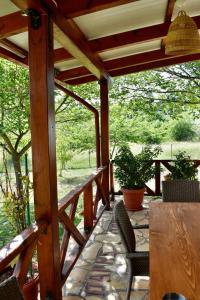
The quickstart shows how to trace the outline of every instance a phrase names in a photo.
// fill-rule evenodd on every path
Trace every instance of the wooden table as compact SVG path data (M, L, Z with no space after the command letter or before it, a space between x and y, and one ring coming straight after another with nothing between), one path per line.
M150 226L150 300L162 300L162 297L168 292L174 292L183 294L188 300L200 300L200 203L150 203L150 218L149 222Z

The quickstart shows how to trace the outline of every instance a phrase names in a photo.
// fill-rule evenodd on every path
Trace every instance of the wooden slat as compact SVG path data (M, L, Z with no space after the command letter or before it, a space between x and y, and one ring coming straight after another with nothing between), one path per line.
M114 7L138 1L140 0L97 0L93 1L83 0L67 1L63 0L58 0L57 2L58 8L62 9L63 15L64 13L66 17L71 18L77 17L86 14Z
M71 232L65 229L64 228L64 232L62 240L61 249L61 269L63 269L65 259L67 250L68 248L69 241L71 234ZM79 197L77 197L73 203L71 205L69 216L71 220L74 220L78 203L78 201Z
M31 259L32 259L33 252L36 244L36 241L33 243L26 249L22 252L21 251L19 259L16 265L14 270L13 275L18 278L18 281L21 287L23 286L23 285L26 281L27 277L26 277L30 263L32 263Z
M61 214L60 214L59 218L60 220L67 230L69 230L71 234L77 243L81 246L83 246L85 242L85 240L74 224L73 224L68 215L64 212Z
M40 222L39 225L33 225L28 228L21 233L21 234L17 236L9 243L0 250L0 272L19 254L36 240L37 240L39 235L47 228L47 223L45 222Z
M27 22L27 18L24 18L21 14L21 12L16 12L14 13L0 17L0 39L1 39L17 34L27 31L28 26Z
M87 186L87 187L84 191L84 227L85 231L90 232L93 227L93 197L92 182L91 184Z
M68 193L68 194L59 201L59 215L61 215L64 210L65 210L67 206L69 206L72 201L83 192L86 187L93 181L95 180L95 178L99 177L106 168L107 167L102 167L96 170L86 181L76 188Z
M60 250L59 241L58 214L57 191L56 156L55 133L55 119L54 96L53 41L53 24L46 14L41 14L41 26L36 31L31 25L31 21L29 16L29 64L30 70L31 126L32 148L33 174L35 214L36 220L43 218L47 219L50 223L47 233L41 237L38 246L38 264L40 280L40 290L41 300L45 300L49 293L54 300L62 300L61 285Z

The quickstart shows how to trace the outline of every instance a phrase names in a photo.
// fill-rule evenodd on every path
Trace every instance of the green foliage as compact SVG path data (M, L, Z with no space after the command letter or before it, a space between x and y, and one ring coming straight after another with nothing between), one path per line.
M197 170L198 169L194 168L194 163L191 161L189 160L191 159L189 155L187 155L185 151L179 151L175 156L175 160L172 164L171 169L171 175L172 179L183 179L196 180L197 178Z
M154 177L155 173L155 168L150 161L157 156L161 152L161 148L157 146L157 147L153 148L148 145L144 147L140 154L134 155L133 154L130 149L127 145L124 145L119 148L114 160L116 166L115 175L121 186L128 189L136 189L143 188L149 180Z
M32 188L32 184L31 184L29 179L26 175L21 178L22 186L23 190L21 192L21 196L20 198L18 193L12 189L11 185L10 178L6 177L4 183L2 180L0 183L1 190L4 196L3 207L2 205L2 210L12 228L16 235L22 232L26 227L26 209L29 199L28 195L28 191Z
M172 127L171 130L171 136L173 140L178 141L192 141L196 137L196 133L194 129L193 130L193 125L190 120L187 120L181 119L177 121L176 121Z

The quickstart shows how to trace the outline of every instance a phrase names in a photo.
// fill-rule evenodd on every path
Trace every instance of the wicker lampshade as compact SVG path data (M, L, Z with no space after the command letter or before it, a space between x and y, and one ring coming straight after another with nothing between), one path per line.
M181 10L178 14L178 15L175 19L170 25L166 40L165 53L167 55L182 55L187 54L200 53L200 38L197 26L193 19L187 15L185 11Z

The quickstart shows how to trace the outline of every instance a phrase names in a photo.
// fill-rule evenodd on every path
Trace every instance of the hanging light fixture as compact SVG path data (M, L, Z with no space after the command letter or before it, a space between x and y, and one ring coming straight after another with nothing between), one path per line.
M193 19L187 15L185 11L181 10L182 11L179 11L178 15L171 24L169 28L166 40L165 53L167 55L184 55L196 53L200 53L200 37L197 26Z

